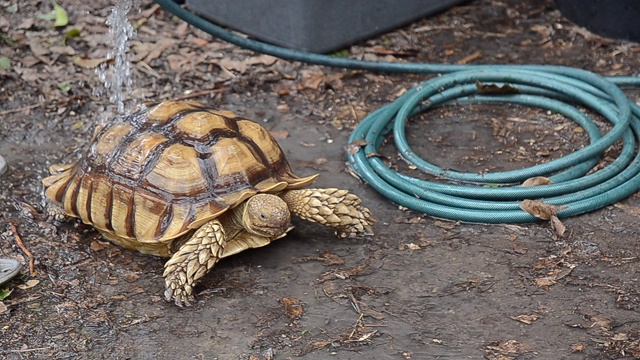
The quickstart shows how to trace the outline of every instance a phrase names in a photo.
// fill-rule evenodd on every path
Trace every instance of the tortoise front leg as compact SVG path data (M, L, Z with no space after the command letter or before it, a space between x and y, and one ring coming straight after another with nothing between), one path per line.
M336 229L339 237L348 237L356 235L372 235L373 233L371 226L374 222L369 209L363 206L359 197L344 190L333 188L308 188L306 189L290 190L282 194L282 198L288 205L290 212L306 220L316 222Z
M193 291L196 282L206 274L217 262L222 256L224 252L225 240L225 233L222 225L216 218L201 226L188 241L181 245L177 252L166 262L165 267L164 274L166 290L165 291L165 298L169 301L173 300L177 306L190 305L190 302L194 300Z

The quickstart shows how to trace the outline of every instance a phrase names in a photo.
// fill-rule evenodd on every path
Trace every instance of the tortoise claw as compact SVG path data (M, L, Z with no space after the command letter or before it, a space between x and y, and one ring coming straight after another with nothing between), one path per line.
M69 217L61 207L53 204L49 202L45 208L46 221L58 224L68 221Z
M168 301L173 301L177 306L182 307L187 307L191 306L195 299L193 295L187 293L186 289L173 289L169 287L164 291L165 299Z

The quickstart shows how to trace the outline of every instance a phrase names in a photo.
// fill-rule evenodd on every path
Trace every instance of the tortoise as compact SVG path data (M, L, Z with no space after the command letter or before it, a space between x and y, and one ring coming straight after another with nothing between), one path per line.
M51 175L43 179L49 215L59 222L73 216L94 227L107 239L119 245L148 254L169 258L164 267L165 298L179 306L189 305L194 300L193 287L220 259L250 248L262 247L284 236L291 230L291 214L335 229L338 236L372 235L373 218L359 197L347 191L333 188L308 188L319 175L300 177L294 174L280 146L264 127L229 111L217 110L194 101L167 101L151 106L141 106L128 115L114 119L96 130L86 154L76 163L50 166Z

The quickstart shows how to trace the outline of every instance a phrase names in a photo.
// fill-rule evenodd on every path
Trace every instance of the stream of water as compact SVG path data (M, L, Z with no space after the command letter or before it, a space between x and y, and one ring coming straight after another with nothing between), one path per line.
M126 102L134 100L126 95L131 92L133 87L132 72L132 65L128 57L129 41L135 34L133 26L129 20L128 15L133 5L133 0L116 0L116 4L112 7L111 12L106 21L109 28L106 42L110 49L106 56L113 60L103 63L95 71L102 83L102 87L97 87L94 92L94 95L99 96L107 95L112 104L116 107L119 114L123 114L127 108Z

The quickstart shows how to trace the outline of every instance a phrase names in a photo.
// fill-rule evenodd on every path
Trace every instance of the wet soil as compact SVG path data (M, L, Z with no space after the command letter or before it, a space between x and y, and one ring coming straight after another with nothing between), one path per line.
M10 359L193 359L531 359L640 359L640 252L638 223L640 200L634 195L619 204L563 221L568 230L564 238L555 237L547 224L505 225L464 224L426 217L391 203L346 171L345 147L351 129L367 114L427 78L421 75L374 74L293 63L256 54L216 40L164 12L149 1L138 1L131 17L138 30L132 49L135 85L131 98L155 101L174 98L191 98L243 114L264 124L276 136L298 174L321 173L317 185L346 188L360 196L378 220L373 238L338 240L329 229L300 221L289 235L264 248L247 251L223 261L197 286L197 303L183 310L163 300L163 260L110 245L89 227L75 222L57 227L43 221L41 181L49 165L78 158L96 122L115 113L106 98L92 95L99 84L93 68L107 52L104 20L112 4L104 0L60 2L69 12L70 25L61 29L51 28L51 21L35 16L51 11L50 2L28 1L0 1L0 55L9 57L12 68L0 70L0 154L6 158L10 170L0 177L0 256L20 259L24 265L21 277L0 287L0 357ZM591 70L605 75L636 74L640 66L640 44L597 37L564 19L551 1L478 0L349 48L349 56L374 60L464 63L514 63L562 64ZM469 171L502 170L527 166L574 151L588 143L585 135L563 117L520 106L471 105L440 108L412 121L408 139L418 153L446 167ZM383 149L392 166L406 168L390 146ZM63 39L71 28L80 29L80 36ZM630 98L638 100L638 92L629 91Z

